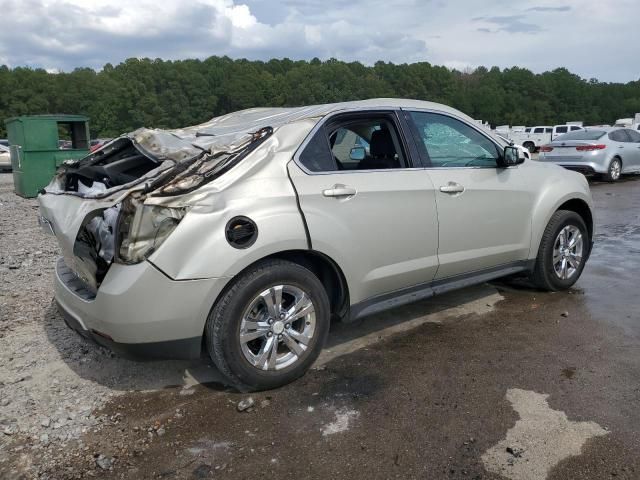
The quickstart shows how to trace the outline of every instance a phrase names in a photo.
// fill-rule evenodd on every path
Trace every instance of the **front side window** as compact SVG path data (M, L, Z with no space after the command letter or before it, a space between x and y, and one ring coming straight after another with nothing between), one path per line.
M556 128L556 133L559 134L567 133L568 129L566 126L561 126Z
M423 153L430 161L432 167L442 168L453 167L497 167L501 152L498 146L487 137L466 123L446 115L422 112L411 112L410 116L416 131L418 145L424 148Z
M553 132L553 128L545 128L545 133L551 133Z
M534 131L535 135L536 134L544 133L544 128L535 128Z

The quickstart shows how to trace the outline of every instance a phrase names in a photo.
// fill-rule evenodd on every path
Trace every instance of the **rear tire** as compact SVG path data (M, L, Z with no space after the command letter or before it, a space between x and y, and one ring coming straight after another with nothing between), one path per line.
M309 270L297 264L282 260L268 260L257 264L241 274L222 295L212 310L207 320L205 331L207 350L216 366L231 384L244 391L256 391L276 388L296 380L307 371L319 355L328 335L330 320L330 305L325 288L316 276Z
M557 291L567 289L574 285L581 275L588 257L591 244L587 227L583 219L574 211L558 210L551 218L543 234L531 280L537 288L549 291Z
M620 179L622 170L622 163L620 159L616 157L612 159L610 163L606 174L603 175L603 179L608 182L612 183L616 182Z

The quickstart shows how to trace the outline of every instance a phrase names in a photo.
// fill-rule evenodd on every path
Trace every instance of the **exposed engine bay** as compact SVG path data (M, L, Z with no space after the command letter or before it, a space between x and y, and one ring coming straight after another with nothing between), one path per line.
M65 182L64 189L68 192L77 192L82 194L95 193L102 192L112 188L133 182L158 166L158 162L140 153L128 139L120 138L107 147L100 150L96 153L95 157L76 164L67 165L65 171Z
M229 148L214 152L200 148L190 151L183 149L178 151L183 158L177 159L167 155L155 155L139 141L143 137L137 132L117 139L83 159L63 163L53 180L40 196L41 213L53 225L60 225L54 200L48 209L46 196L75 196L88 201L93 200L96 208L86 213L79 226L72 245L62 245L66 263L85 284L88 289L95 293L113 262L129 264L139 263L152 254L177 226L185 214L187 209L145 204L148 198L178 196L194 190L218 177L235 165L266 140L274 132L272 127L264 127L255 132L250 132ZM102 203L107 205L102 208L98 207Z

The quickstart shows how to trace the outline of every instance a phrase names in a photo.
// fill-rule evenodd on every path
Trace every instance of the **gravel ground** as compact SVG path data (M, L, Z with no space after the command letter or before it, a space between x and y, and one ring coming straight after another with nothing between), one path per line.
M80 436L90 431L95 433L105 426L119 423L120 416L94 414L113 396L129 390L154 390L169 385L191 385L207 366L200 363L176 362L137 363L114 357L112 353L84 339L66 327L52 300L53 264L59 250L54 237L44 234L37 223L37 203L35 199L24 199L14 194L11 174L0 174L0 467L13 456L21 455L24 469L35 477L42 471L54 471L70 443L82 449ZM37 465L32 464L34 458L38 458Z

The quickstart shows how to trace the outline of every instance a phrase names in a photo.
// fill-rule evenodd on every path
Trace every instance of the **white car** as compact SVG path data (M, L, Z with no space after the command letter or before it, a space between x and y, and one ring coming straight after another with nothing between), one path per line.
M499 133L495 132L495 135L507 145L511 145L516 147L519 151L521 156L525 158L527 160L531 160L531 154L529 150L521 145L519 145L515 144L506 137Z
M584 127L574 124L564 124L566 125L544 126L537 126L528 128L522 133L513 131L507 136L511 142L521 145L530 152L536 152L541 146L549 143L559 136L569 132L584 130Z
M10 152L9 148L5 146L0 144L0 171L9 171L12 169L10 156Z

